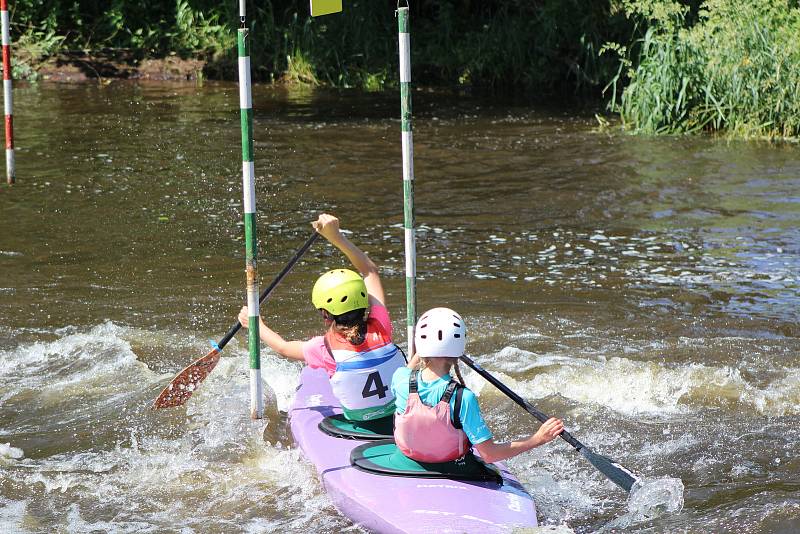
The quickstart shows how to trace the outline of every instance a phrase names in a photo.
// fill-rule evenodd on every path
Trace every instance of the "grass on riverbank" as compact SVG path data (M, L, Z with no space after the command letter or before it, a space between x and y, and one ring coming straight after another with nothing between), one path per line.
M702 4L695 21L690 22L689 9L674 1L652 0L625 3L628 17L646 19L649 28L639 45L631 51L618 45L608 46L620 52L622 61L620 71L607 88L611 96L611 108L620 114L624 125L632 131L650 134L692 133L701 131L722 132L732 137L751 138L797 138L800 134L800 11L796 2L784 0L708 0Z

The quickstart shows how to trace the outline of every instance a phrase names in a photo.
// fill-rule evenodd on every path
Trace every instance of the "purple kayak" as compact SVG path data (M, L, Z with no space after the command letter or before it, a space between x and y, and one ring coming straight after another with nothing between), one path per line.
M537 526L536 511L533 499L501 462L495 464L502 476L502 483L380 475L367 472L351 466L350 456L352 449L366 442L357 440L337 438L323 432L317 427L324 417L341 413L341 406L333 395L325 370L304 367L289 415L291 430L295 440L305 455L316 467L325 489L340 512L361 527L381 533L442 532L472 532L489 533L510 532L517 528Z

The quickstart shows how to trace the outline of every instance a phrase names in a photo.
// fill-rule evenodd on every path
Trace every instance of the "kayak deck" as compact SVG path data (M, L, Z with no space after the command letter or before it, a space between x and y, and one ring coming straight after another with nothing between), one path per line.
M374 475L351 466L350 451L365 441L335 438L319 430L318 425L324 417L341 413L341 406L333 395L325 370L304 367L296 395L289 413L291 430L295 440L305 455L316 467L325 488L337 508L355 523L372 531L383 533L440 532L479 532L483 533L508 532L521 527L537 526L535 506L532 498L502 463L495 464L500 470L503 477L503 483Z

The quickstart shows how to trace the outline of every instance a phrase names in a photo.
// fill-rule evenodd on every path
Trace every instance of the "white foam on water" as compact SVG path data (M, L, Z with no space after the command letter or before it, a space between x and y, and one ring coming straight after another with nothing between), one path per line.
M675 439L664 439L663 441L645 442L635 454L636 456L644 458L661 457L666 457L679 452L691 450L697 446L697 438L688 434L683 434Z
M16 460L22 459L24 456L24 452L21 448L14 447L9 443L0 443L0 465Z
M141 381L142 375L148 375L151 380L158 379L154 373L148 373L147 366L138 360L129 343L123 337L127 329L106 321L86 332L73 332L69 329L63 329L67 334L54 341L34 343L6 351L0 351L0 359L5 363L0 368L0 385L14 393L34 389L43 401L58 404L63 397L80 394L104 395L124 384L134 376Z
M27 527L24 520L27 508L27 503L23 501L8 499L0 496L0 531L7 533L17 533L21 534L31 532Z
M279 497L281 503L277 505L286 512L280 516L268 519L258 518L250 521L245 530L249 532L264 532L263 526L269 527L265 531L283 530L290 532L297 532L307 530L311 521L321 526L327 523L332 527L344 530L348 522L340 518L338 513L325 492L321 490L316 471L312 465L306 461L299 449L287 449L267 448L257 463L264 480L275 487L284 488Z
M565 525L541 525L543 526L524 528L515 528L512 532L515 534L575 534L574 530Z
M749 465L741 464L735 464L730 468L729 475L732 479L739 479L744 478L750 476L756 472L753 466Z
M800 374L797 369L789 368L783 370L784 378L767 383L759 388L746 380L739 369L728 366L713 366L694 363L679 365L669 365L664 362L640 361L619 357L580 358L558 354L536 354L512 347L506 347L491 357L491 364L483 364L491 371L497 368L509 373L520 373L543 369L527 380L517 380L505 375L497 377L525 398L542 398L552 395L559 395L579 402L600 405L626 415L673 415L725 405L742 404L768 415L788 415L800 413Z
M326 522L325 511L335 518L331 504L317 482L313 468L305 463L297 450L283 450L265 445L261 439L263 423L250 421L246 406L239 405L232 413L226 406L216 406L217 413L203 417L196 409L189 432L174 439L132 435L130 441L107 451L62 454L35 462L28 461L26 472L17 474L47 499L70 504L67 515L57 514L46 522L63 525L70 532L87 532L93 530L127 532L156 532L185 528L189 531L225 531L241 528L242 523L262 526L249 531L272 531L290 526L289 531L301 531ZM281 511L285 508L292 511L287 517ZM236 421L230 424L220 424L225 419Z
M140 521L124 521L120 520L108 521L96 521L92 522L84 519L81 514L81 508L79 504L74 503L68 506L65 530L70 533L86 533L90 532L123 533L154 533L159 532L159 527ZM181 533L193 533L194 529L181 529Z
M743 395L743 400L751 404L761 413L767 415L795 415L800 414L800 369L786 368L784 377L769 384L767 389L746 391Z
M510 373L523 373L536 368L546 367L552 365L567 364L571 358L564 356L548 354L536 354L514 347L508 346L499 351L493 359L492 367Z
M678 478L641 479L635 484L623 509L620 490L571 448L558 441L535 449L524 455L513 458L507 462L534 497L542 525L582 524L590 517L617 516L600 531L626 531L631 527L667 514L679 514L684 505L683 482ZM593 433L593 444L604 450L620 445L620 436L613 433L598 431Z
M603 507L603 492L592 483L589 478L579 472L575 472L568 478L557 480L553 477L553 473L563 474L552 461L538 467L538 472L529 473L524 482L528 490L534 498L537 510L543 523L560 524L580 520L595 513ZM513 472L520 473L519 469L515 467Z
M285 436L285 416L278 411L290 403L301 367L262 353L262 378L274 387L266 386L266 419L253 422L249 416L249 371L245 352L232 347L183 408L151 411L141 396L167 380L139 362L126 339L136 338L141 332L107 322L84 332L66 331L55 341L34 343L3 354L11 363L0 372L0 384L14 388L15 393L47 401L49 409L41 410L42 425L74 419L86 407L108 405L106 411L92 412L92 430L107 436L110 428L129 424L129 437L115 443L85 441L83 450L69 450L76 445L62 444L65 452L39 458L24 458L20 448L0 445L0 462L11 461L13 469L0 470L0 483L9 483L21 494L15 513L0 515L0 532L17 532L20 514L26 522L65 532L194 532L246 530L254 532L327 530L336 531L349 526L335 511L311 467L296 450L264 443L265 428L277 427L271 435ZM115 394L113 389L138 391L136 399ZM25 377L25 367L36 368L37 376ZM119 419L118 413L127 409L130 419ZM58 381L60 393L46 384Z
M48 444L58 449L71 448L77 449L115 434L124 436L126 427L142 424L144 420L139 413L151 401L148 397L164 377L152 371L138 359L128 340L140 331L107 322L84 331L69 327L55 332L62 337L49 341L41 341L22 345L0 353L0 359L7 364L0 368L0 388L3 392L2 432L8 436L23 435L46 435L53 432L61 438ZM65 436L76 437L74 442Z
M510 459L507 463L534 498L541 525L564 525L582 521L609 508L617 508L619 503L613 492L609 492L610 482L602 476L575 451L559 441L532 450L525 454Z

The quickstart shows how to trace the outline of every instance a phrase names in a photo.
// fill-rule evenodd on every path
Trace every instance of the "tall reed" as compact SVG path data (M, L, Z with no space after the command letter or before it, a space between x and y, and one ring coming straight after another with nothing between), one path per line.
M800 8L784 0L707 0L702 4L695 22L689 22L686 10L676 2L664 1L659 3L667 8L659 17L640 8L645 4L651 6L656 2L628 3L628 16L649 16L649 29L633 53L620 46L612 47L621 53L622 67L607 87L611 92L611 107L620 114L624 125L634 131L652 134L697 132L701 130L719 132L738 137L797 138L800 134ZM613 91L624 85L623 92Z

